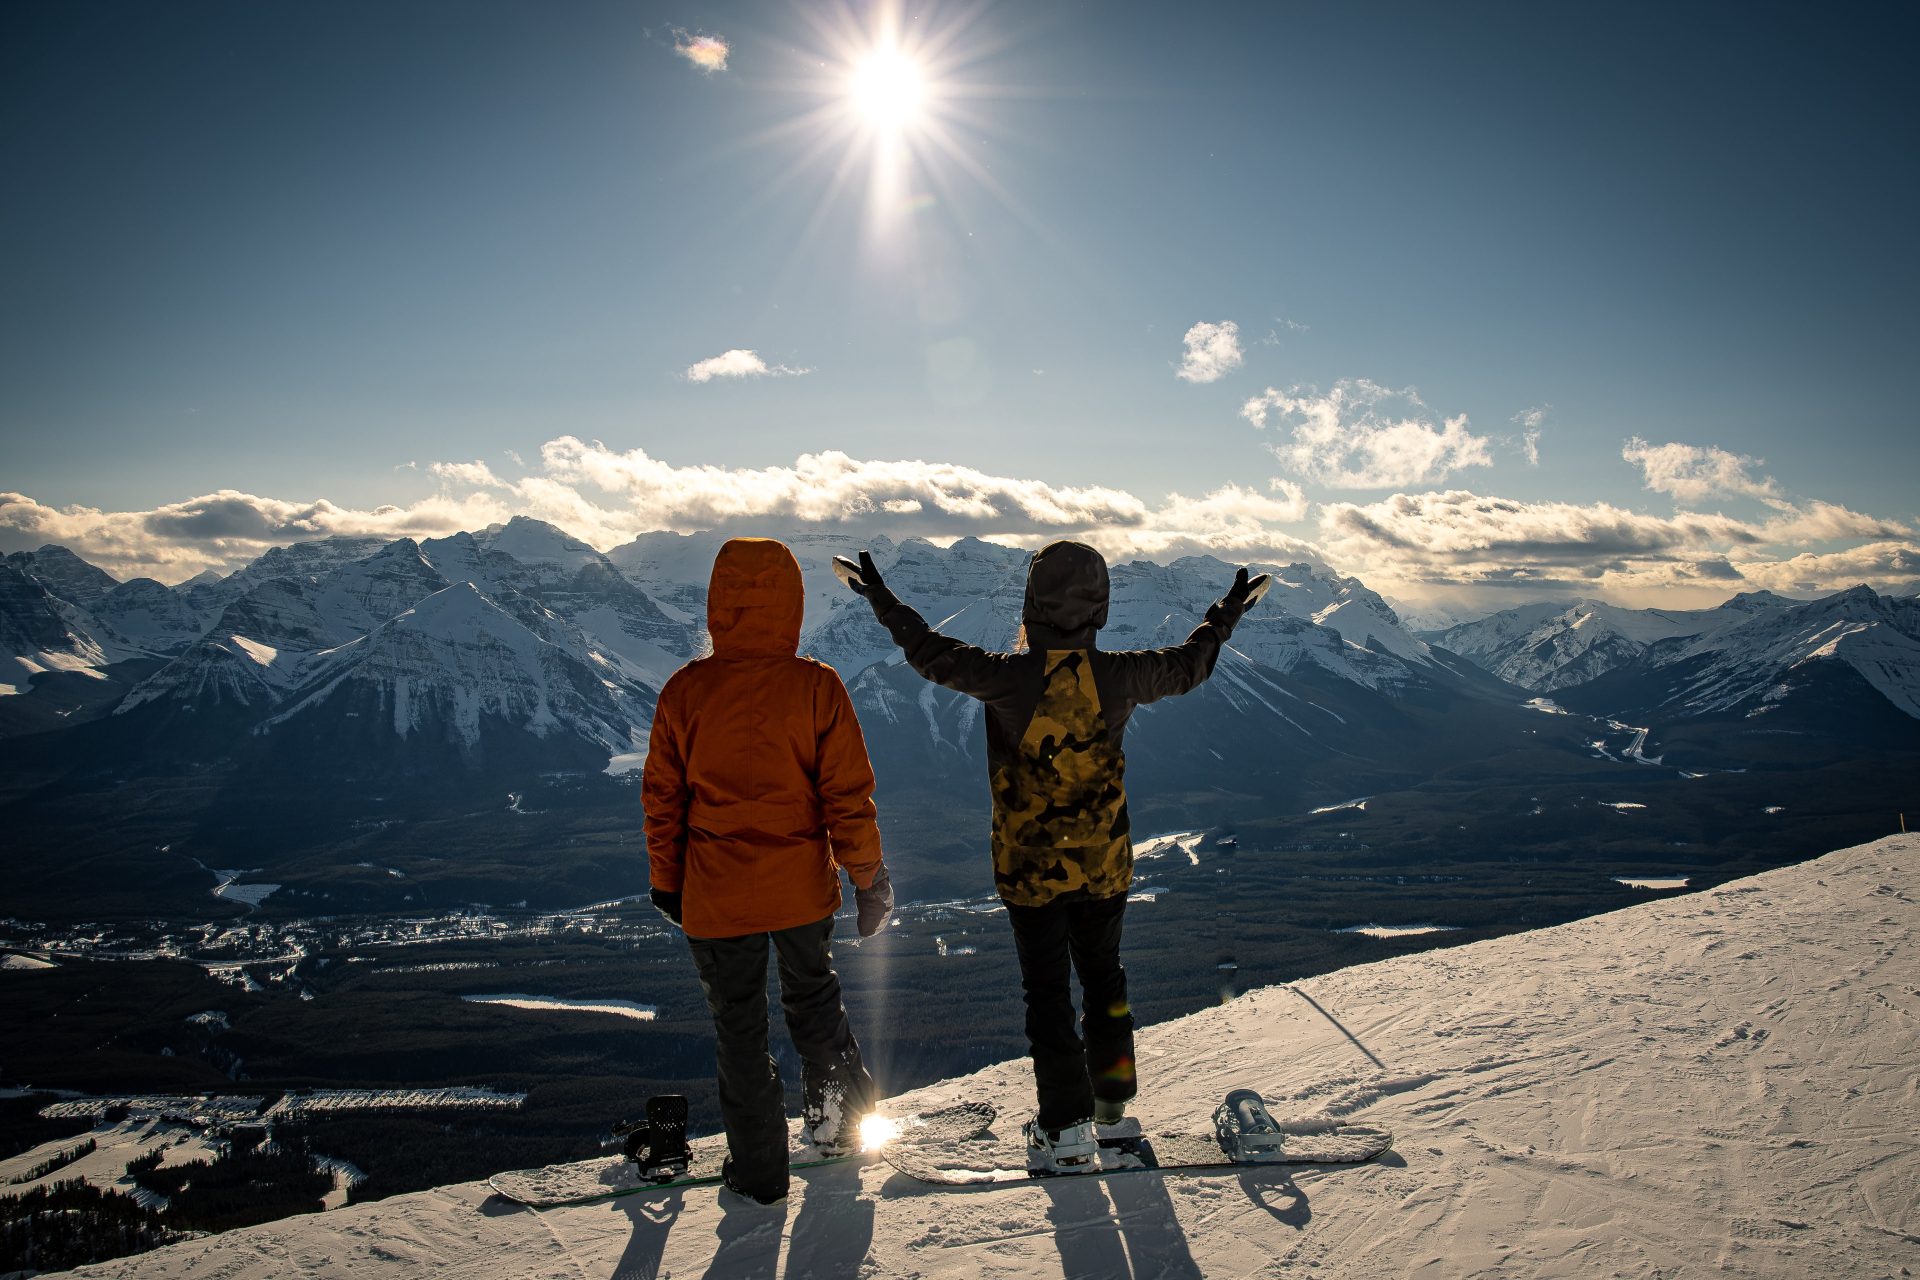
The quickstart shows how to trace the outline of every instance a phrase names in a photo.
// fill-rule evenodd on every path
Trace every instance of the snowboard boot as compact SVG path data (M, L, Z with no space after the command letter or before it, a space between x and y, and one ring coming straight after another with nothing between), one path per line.
M1096 1172L1100 1170L1099 1145L1093 1121L1088 1119L1057 1129L1046 1129L1036 1120L1026 1122L1022 1129L1027 1141L1027 1161L1029 1170L1036 1174L1052 1175Z
M806 1137L826 1156L835 1157L850 1155L861 1149L861 1123L875 1105L873 1081L863 1068L855 1064L845 1075L807 1074L803 1081L802 1119Z
M725 1188L734 1193L762 1205L775 1205L786 1199L787 1191L784 1181L777 1187L770 1184L748 1183L738 1178L735 1164L732 1157L724 1157L722 1169L722 1182Z
M1094 1120L1097 1125L1109 1126L1119 1124L1126 1117L1127 1101L1096 1098L1094 1106Z

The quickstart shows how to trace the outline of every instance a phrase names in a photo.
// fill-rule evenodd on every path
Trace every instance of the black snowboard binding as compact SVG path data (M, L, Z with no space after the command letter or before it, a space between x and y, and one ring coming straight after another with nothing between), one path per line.
M685 1095L657 1095L647 1099L645 1120L623 1122L614 1126L614 1134L625 1138L625 1157L638 1165L643 1179L660 1183L672 1182L686 1174L692 1158L687 1138L688 1107Z
M1237 1163L1277 1162L1288 1158L1284 1147L1285 1136L1266 1108L1263 1100L1255 1090L1237 1089L1229 1092L1214 1114L1216 1138L1224 1152Z

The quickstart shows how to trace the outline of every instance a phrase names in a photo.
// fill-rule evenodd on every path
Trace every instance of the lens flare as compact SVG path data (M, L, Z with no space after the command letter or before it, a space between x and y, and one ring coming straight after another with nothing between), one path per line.
M872 1113L863 1118L860 1125L860 1144L862 1149L868 1151L876 1150L897 1137L902 1130L898 1121L876 1113Z

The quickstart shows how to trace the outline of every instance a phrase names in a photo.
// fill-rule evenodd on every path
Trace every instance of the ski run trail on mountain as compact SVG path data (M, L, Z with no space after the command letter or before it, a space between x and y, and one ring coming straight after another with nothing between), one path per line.
M483 1183L452 1186L213 1237L86 1270L86 1274L147 1277L556 1278L910 1277L995 1280L1000 1277L1563 1276L1900 1277L1920 1268L1920 972L1915 953L1920 838L1901 835L1731 884L1535 932L1385 961L1251 994L1140 1034L1141 1116L1146 1128L1199 1129L1229 1088L1256 1087L1280 1119L1335 1115L1396 1131L1396 1149L1369 1166L1044 1181L960 1192L922 1186L876 1162L800 1173L786 1205L762 1209L704 1187L539 1213L491 1199ZM902 1112L970 1098L992 1102L1013 1126L1031 1105L1028 1065L1020 1059L895 1099Z

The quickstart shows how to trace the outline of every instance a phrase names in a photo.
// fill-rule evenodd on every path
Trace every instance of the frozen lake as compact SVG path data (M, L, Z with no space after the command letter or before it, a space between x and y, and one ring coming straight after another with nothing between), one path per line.
M527 1010L572 1011L606 1014L650 1022L657 1017L657 1007L617 999L570 999L518 993L464 994L460 999L470 1003L500 1005Z

